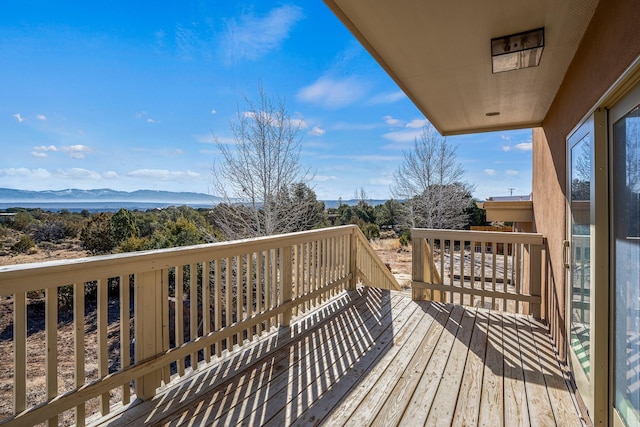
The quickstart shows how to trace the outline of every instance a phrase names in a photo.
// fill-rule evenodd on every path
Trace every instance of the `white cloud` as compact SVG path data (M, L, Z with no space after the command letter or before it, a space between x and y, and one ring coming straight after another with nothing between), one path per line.
M508 145L504 145L502 146L502 150L506 152L509 152L513 150L522 151L532 151L532 143L530 142L523 142L512 146Z
M290 119L289 121L292 127L301 129L305 129L309 126L308 125L304 119Z
M151 118L147 118L146 122L149 123L158 123L160 122Z
M149 115L148 114L146 111L140 111L135 113L135 118L137 119L141 119Z
M402 125L402 121L393 117L389 115L385 116L383 118L388 125L394 126L398 126Z
M48 153L35 151L30 153L32 157L43 158L48 157Z
M11 177L15 177L34 178L41 179L48 178L52 175L48 170L40 168L34 169L29 169L24 167L22 168L10 168L0 169L0 176Z
M323 106L327 108L341 108L353 104L363 97L367 89L367 85L354 77L339 79L327 76L323 76L310 85L302 88L298 92L297 97L302 101Z
M515 149L521 151L532 151L532 144L531 142L528 142L524 143L520 143L515 145Z
M47 119L45 115L39 114L36 116L38 120L42 121L46 121Z
M357 161L363 161L368 162L373 161L377 162L392 161L397 161L403 158L401 156L387 155L344 155L327 154L323 155L319 155L318 157L324 159L336 159L334 158L347 159Z
M511 140L511 137L509 135L503 134L501 135L500 136L500 137L502 140L509 141Z
M217 114L217 111L214 109L212 109L210 113L213 115Z
M85 158L86 153L94 152L92 148L81 144L76 145L68 146L63 146L59 148L59 152L60 151L67 153L71 158L80 159Z
M420 128L415 130L402 130L390 132L383 134L384 138L392 141L397 143L401 143L412 142L421 135L422 131Z
M403 91L396 91L396 92L380 94L373 97L368 103L375 105L380 104L389 104L394 103L406 97Z
M414 119L405 126L408 128L422 128L428 125L429 124L428 120L424 119Z
M13 117L20 123L21 123L25 120L24 119L21 115L20 113L15 113L17 114L13 114Z
M34 150L37 151L41 152L46 151L58 151L57 147L53 145L48 145L50 146L38 146L34 147Z
M139 169L127 173L127 176L137 178L148 179L152 179L164 181L175 180L183 180L201 177L199 173L198 173L187 170L188 171L174 171L159 169Z
M270 51L278 49L287 38L294 25L303 18L303 9L297 6L286 5L272 9L265 17L257 17L252 14L246 14L240 17L239 21L232 19L228 21L225 38L222 44L222 49L228 63L236 62L243 59L252 60L258 59Z
M492 176L496 175L496 170L494 169L485 169L484 172L486 174Z
M119 175L114 171L106 171L108 172L104 172L102 176L106 179L118 179L119 177Z
M54 145L44 146L34 146L34 153L31 154L37 157L46 157L45 152L58 152L58 151L67 153L71 158L81 159L85 157L85 154L93 152L93 148L80 144L69 146L64 146L58 147Z
M376 177L369 180L370 185L381 185L388 186L394 183L394 180L392 176L383 176L379 177Z
M326 131L317 126L314 126L308 133L309 135L316 136L320 136L324 135Z
M507 170L506 169L505 174L512 176L518 175L520 173L516 170Z
M70 168L68 169L61 169L57 170L58 174L66 178L76 179L83 180L99 180L102 176L97 172L86 169L80 168Z
M339 179L335 176L331 175L332 176L320 175L315 175L313 179L313 181L323 182L336 180Z

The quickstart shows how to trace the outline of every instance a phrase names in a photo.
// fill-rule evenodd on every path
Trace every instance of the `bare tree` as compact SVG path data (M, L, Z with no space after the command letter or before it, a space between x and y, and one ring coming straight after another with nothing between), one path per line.
M471 187L463 181L464 170L461 164L457 161L456 152L456 147L451 145L431 126L427 126L415 141L413 150L404 152L404 160L394 174L394 184L391 189L392 195L396 198L405 200L405 223L412 227L417 227L451 229L459 229L464 228L468 221L468 214L464 212L472 202Z
M229 239L263 236L309 228L309 223L319 207L314 193L307 185L310 178L309 170L300 164L301 140L300 133L302 122L291 118L286 111L284 100L270 98L260 86L258 101L253 100L245 96L246 110L238 109L236 120L230 125L234 141L231 145L214 138L221 154L213 169L215 193L225 201L214 208L212 213L214 225Z

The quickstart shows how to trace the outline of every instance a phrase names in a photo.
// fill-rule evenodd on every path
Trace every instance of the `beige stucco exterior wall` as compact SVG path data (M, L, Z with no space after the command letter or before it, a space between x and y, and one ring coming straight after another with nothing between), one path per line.
M566 138L621 74L640 53L640 26L637 21L640 11L640 0L601 0L563 82L541 128L533 129L533 188L534 218L536 230L547 237L547 263L544 275L547 285L544 297L546 305L543 315L548 319L557 346L564 358L565 314L565 273L562 262L562 242L565 238Z

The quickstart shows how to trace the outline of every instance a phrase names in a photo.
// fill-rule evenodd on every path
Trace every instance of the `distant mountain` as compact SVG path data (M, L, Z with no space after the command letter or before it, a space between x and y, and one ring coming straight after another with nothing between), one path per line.
M0 188L0 202L6 203L23 202L73 202L77 201L94 202L123 202L127 201L157 203L162 203L169 202L177 204L184 203L215 203L221 200L217 197L201 193L187 192L177 192L146 190L139 190L132 192L119 191L108 189L99 189L87 190L75 189L55 190L35 191Z
M0 203L57 203L80 202L131 202L144 203L195 204L207 204L214 205L222 200L221 198L202 193L186 192L178 192L147 190L139 190L131 192L119 191L108 189L98 189L86 190L76 189L54 190L35 191L0 188ZM322 200L327 208L337 208L340 202L336 200ZM343 204L353 206L358 204L359 199L342 200ZM386 200L366 200L372 206L383 204Z

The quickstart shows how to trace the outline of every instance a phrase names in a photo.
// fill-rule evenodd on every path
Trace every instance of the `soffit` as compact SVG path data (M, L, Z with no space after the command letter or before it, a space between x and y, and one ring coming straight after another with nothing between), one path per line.
M324 0L327 4L396 82L442 135L532 127L541 125L592 16L598 0L458 0L454 1L432 0ZM545 45L540 64L536 67L494 74L491 67L491 39L532 29L545 27ZM501 112L498 116L485 116L491 112Z

